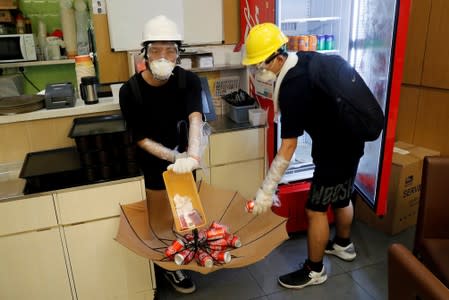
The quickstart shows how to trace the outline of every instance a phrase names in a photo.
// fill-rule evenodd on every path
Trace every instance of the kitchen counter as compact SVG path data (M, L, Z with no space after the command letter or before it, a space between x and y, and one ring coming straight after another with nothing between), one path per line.
M238 130L243 130L253 128L265 127L265 125L261 125L255 126L251 125L250 122L237 123L233 121L229 118L225 116L221 115L218 115L216 120L208 122L212 129L212 134L217 133L221 133Z
M115 114L120 111L118 98L111 97L99 98L99 103L90 105L86 105L83 100L78 99L74 107L57 109L43 109L36 111L27 113L3 116L0 116L0 124L6 124L31 121L45 119L73 116L81 116L87 114L106 112L107 113ZM9 200L24 197L23 190L26 181L17 177L21 169L22 162L14 162L12 163L0 164L0 201ZM265 126L252 126L249 122L241 123L235 123L226 116L218 115L216 120L207 122L211 127L211 133L216 134L261 127Z
M118 98L110 97L106 97L102 98L99 98L99 102L95 104L86 105L82 99L77 99L74 107L63 108L53 109L42 109L32 112L10 115L4 115L0 116L0 124L6 124L18 122L37 120L71 116L75 116L94 113L97 113L120 110Z

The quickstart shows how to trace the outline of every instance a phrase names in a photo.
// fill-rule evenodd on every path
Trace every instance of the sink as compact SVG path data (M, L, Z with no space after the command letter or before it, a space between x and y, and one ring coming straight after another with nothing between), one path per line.
M19 175L23 162L13 162L11 163L6 163L0 164L0 200L4 200L15 197L23 195L23 192L26 181L23 179L19 178Z

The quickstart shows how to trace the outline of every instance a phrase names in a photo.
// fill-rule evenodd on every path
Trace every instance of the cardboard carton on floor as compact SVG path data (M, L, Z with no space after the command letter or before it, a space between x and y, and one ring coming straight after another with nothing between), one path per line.
M416 224L420 195L423 158L426 156L437 156L441 153L437 151L398 141L395 144L392 161L391 175L389 183L389 188L386 215L380 218L368 206L362 199L357 199L355 206L355 218L365 223L388 234L396 234Z

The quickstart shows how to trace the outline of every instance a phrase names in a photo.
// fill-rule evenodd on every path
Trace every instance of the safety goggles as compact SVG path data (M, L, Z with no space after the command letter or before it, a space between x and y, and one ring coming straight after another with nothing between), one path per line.
M150 43L147 47L147 53L149 58L154 59L165 58L171 60L176 59L178 56L178 52L179 54L178 48L176 44L168 45L155 45Z
M256 68L259 69L266 69L269 64L281 53L277 52L274 52L276 53L271 54L267 59L260 63L256 65Z

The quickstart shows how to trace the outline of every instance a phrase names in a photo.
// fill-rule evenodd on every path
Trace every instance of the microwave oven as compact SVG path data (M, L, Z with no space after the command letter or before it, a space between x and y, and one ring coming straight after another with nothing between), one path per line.
M0 35L0 63L17 62L21 62L37 60L35 42L33 34L9 34L5 35Z

